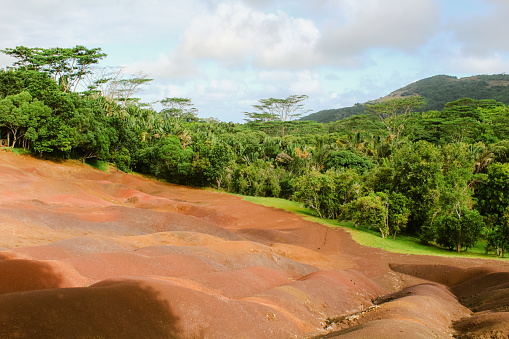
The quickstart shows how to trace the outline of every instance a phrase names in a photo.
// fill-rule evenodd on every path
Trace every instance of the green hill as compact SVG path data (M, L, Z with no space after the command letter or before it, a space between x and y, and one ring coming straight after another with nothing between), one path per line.
M494 99L509 106L509 74L498 74L496 75L479 75L463 78L445 75L439 75L423 79L415 82L395 91L380 99L369 101L365 103L343 108L324 110L305 116L300 120L313 120L319 122L330 122L344 119L350 116L364 113L366 108L366 104L378 102L391 98L404 97L419 95L425 98L427 103L420 111L442 110L447 102L451 102L466 97L479 100L484 99Z

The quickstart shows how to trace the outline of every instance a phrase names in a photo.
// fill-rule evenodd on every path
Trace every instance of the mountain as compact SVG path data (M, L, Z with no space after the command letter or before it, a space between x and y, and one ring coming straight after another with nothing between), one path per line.
M420 111L442 110L447 102L451 102L466 97L479 100L484 99L494 99L509 106L509 74L497 74L495 75L478 75L469 77L461 78L445 75L438 75L417 81L395 91L382 98L369 101L363 104L355 104L354 106L335 109L324 110L311 114L300 119L301 120L313 120L319 122L330 122L344 119L350 116L364 113L366 109L366 104L378 102L393 98L406 97L420 95L426 99L426 104Z

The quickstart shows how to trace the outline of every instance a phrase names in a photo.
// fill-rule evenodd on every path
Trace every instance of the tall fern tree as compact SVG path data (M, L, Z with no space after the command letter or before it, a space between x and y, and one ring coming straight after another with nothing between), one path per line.
M247 118L246 121L260 122L273 121L287 121L301 116L310 110L304 110L304 105L301 103L309 97L306 95L292 95L284 99L271 98L259 100L259 104L253 105L256 110L255 112L244 112Z

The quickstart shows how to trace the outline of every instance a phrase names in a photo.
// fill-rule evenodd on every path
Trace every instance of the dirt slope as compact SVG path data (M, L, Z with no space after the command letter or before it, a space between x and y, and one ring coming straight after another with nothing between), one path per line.
M76 162L45 161L0 150L0 338L268 338L345 337L408 338L449 337L453 334L468 338L496 335L507 336L509 332L509 265L499 261L451 259L393 254L359 245L343 230L332 230L283 211L255 205L231 195L161 183L115 171L105 173Z

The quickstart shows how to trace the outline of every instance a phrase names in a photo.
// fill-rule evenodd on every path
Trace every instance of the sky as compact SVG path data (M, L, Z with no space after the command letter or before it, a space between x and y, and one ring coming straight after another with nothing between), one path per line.
M261 98L285 98L291 95L309 95L303 104L310 113L326 109L345 107L379 98L414 81L440 74L464 77L479 74L499 74L509 71L509 1L505 0L173 0L2 0L0 11L0 49L22 46L43 48L85 46L89 48L99 47L108 55L98 66L126 66L126 74L142 73L153 79L139 95L144 102L153 102L172 97L191 98L201 118L213 117L221 121L243 122L245 112L251 112ZM10 66L14 60L0 53L0 67Z

